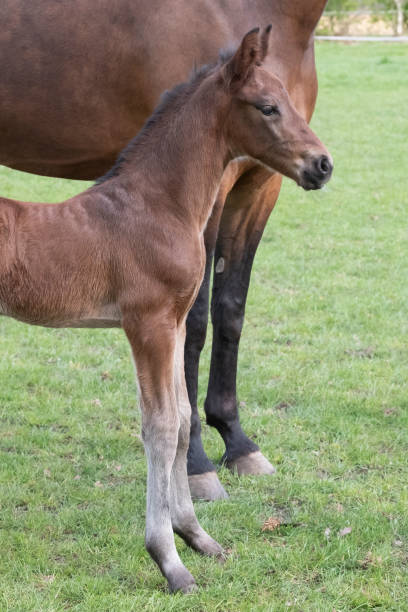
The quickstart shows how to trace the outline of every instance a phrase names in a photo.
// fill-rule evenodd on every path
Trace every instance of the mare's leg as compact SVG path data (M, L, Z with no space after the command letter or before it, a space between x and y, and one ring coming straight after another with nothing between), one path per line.
M198 383L198 372L200 355L205 342L206 332L208 321L209 299L209 287L213 254L207 247L207 257L205 275L196 300L188 316L187 323L187 337L185 345L185 375L187 382L189 400L191 407L191 418L190 441L187 459L187 465L191 494L194 499L216 500L228 497L216 474L215 467L204 451L201 436L201 426L197 403Z
M187 467L191 494L194 499L214 500L228 498L227 494L220 482L216 473L215 467L205 453L201 438L201 426L197 402L199 361L201 352L204 346L208 322L210 276L220 218L227 191L231 185L235 172L224 181L224 186L219 193L205 232L206 264L204 278L195 302L188 315L186 324L187 332L185 346L185 375L189 399L191 407L191 419L190 440L187 459Z
M213 327L213 338L210 377L205 407L207 423L217 428L226 445L224 460L227 466L241 474L270 474L275 471L273 467L260 451L258 446L243 432L239 420L236 392L236 381L238 350L244 316L246 299L253 260L266 223L277 199L281 183L280 175L272 175L264 168L257 166L242 175L228 196L224 208L220 223L215 254L215 265L211 311Z
M192 503L187 472L187 451L189 443L191 409L186 387L184 367L185 327L183 323L178 334L175 364L175 387L180 423L178 435L178 445L171 475L171 513L173 529L192 547L203 554L221 557L223 552L221 546L206 533L198 523Z
M176 323L156 317L149 320L145 317L141 320L129 315L124 317L123 326L131 345L135 361L140 389L140 401L142 413L142 433L148 465L146 526L146 548L168 581L170 590L188 592L195 588L194 578L181 562L175 546L170 509L171 502L170 483L171 473L177 452L180 422L174 384L174 359L177 335Z

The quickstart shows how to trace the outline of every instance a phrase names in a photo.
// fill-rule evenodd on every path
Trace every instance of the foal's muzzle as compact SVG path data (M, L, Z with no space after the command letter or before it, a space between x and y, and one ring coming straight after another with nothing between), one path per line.
M304 170L302 174L301 186L306 190L320 189L323 185L327 183L331 176L333 169L333 164L331 159L326 155L321 155L314 158L310 161L309 167Z

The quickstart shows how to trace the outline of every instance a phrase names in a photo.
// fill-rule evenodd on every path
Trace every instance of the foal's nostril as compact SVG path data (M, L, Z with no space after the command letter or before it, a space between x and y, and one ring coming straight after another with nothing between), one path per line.
M317 168L320 173L324 175L328 174L331 170L331 164L328 157L325 154L317 159L316 164Z
M331 177L333 169L333 164L331 158L326 155L321 155L321 156L309 158L306 168L303 171L301 185L306 189L319 189L328 182Z

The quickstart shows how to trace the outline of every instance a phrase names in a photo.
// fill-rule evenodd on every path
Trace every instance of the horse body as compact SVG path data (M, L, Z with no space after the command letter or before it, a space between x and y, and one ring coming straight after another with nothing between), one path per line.
M29 323L56 326L122 326L130 343L138 376L142 417L142 432L148 464L146 529L146 547L167 579L171 590L189 592L195 585L195 580L181 562L175 546L173 532L182 536L188 544L203 554L222 556L222 548L198 525L190 495L186 463L190 426L190 406L184 374L185 319L197 295L205 269L204 230L213 208L218 185L230 160L236 156L249 155L295 180L306 189L319 188L330 178L332 162L326 149L295 110L281 82L261 67L267 51L269 28L260 37L257 28L246 35L236 53L213 68L207 68L168 97L119 160L117 166L88 191L58 205L26 204L9 200L0 200L1 254L5 256L0 261L0 302L3 313Z
M85 0L76 0L68 4L39 0L35 6L21 0L5 0L0 9L2 28L0 43L2 62L0 113L0 162L13 168L44 175L80 179L94 179L106 172L113 164L118 153L137 132L153 109L163 91L184 80L193 66L216 60L219 48L228 43L236 46L244 32L253 24L268 21L274 24L274 33L267 65L285 84L300 113L308 119L313 111L316 83L312 34L325 1L231 0L221 3L216 0L163 0L146 3L141 0L100 0L97 7Z
M4 0L0 7L0 52L2 58L0 112L0 162L16 169L63 178L93 179L108 171L118 153L140 128L164 90L185 79L193 65L215 60L220 47L238 42L244 32L255 23L273 23L273 32L265 66L282 80L300 114L309 121L316 100L317 84L314 57L313 32L327 0L160 0L100 0L97 7L86 0L75 0L67 4L43 0L32 3L21 0ZM233 162L226 168L205 236L207 259L203 284L188 318L185 357L187 383L192 412L192 421L188 464L191 488L195 497L212 499L226 495L202 446L197 401L198 364L207 329L211 265L215 255L211 311L213 326L213 344L208 390L205 405L207 423L217 428L226 444L225 464L239 473L271 473L275 470L240 427L236 391L236 376L239 344L253 259L266 223L279 195L281 176L247 158Z

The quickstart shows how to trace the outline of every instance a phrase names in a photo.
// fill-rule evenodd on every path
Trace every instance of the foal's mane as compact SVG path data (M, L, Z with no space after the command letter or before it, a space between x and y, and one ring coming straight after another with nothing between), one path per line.
M188 81L179 84L170 90L165 91L162 95L158 104L152 114L138 133L126 146L119 154L115 163L109 171L104 175L96 180L95 185L99 185L112 178L119 175L124 165L138 148L144 145L152 130L155 125L164 118L178 113L184 105L188 99L200 85L207 76L220 67L230 59L235 51L229 49L220 52L218 61L213 63L194 68Z

